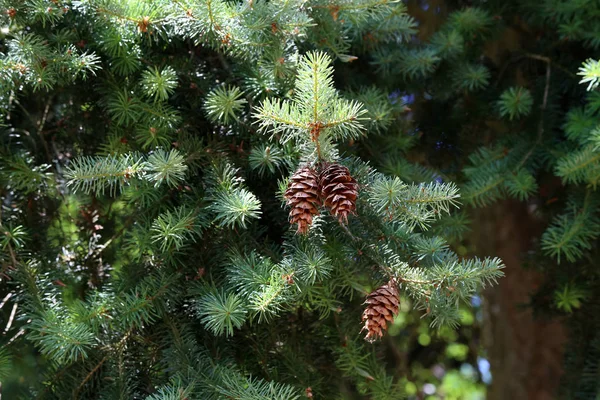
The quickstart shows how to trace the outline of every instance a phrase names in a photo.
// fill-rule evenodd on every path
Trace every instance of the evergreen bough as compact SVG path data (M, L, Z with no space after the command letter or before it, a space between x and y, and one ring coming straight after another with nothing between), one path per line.
M333 63L355 62L357 54L371 53L381 71L391 68L385 49L397 47L401 75L409 79L431 75L442 58L442 50L413 48L405 44L417 29L402 2L359 0L340 3L293 1L144 1L138 0L34 1L2 0L0 48L1 183L2 211L0 216L2 277L18 315L6 328L12 335L0 352L0 374L6 374L14 355L31 344L39 351L40 379L20 386L22 398L173 399L177 398L294 399L308 393L325 399L338 394L331 383L341 374L357 386L367 377L377 382L367 389L372 398L385 399L398 394L397 383L362 343L360 318L364 296L391 279L436 326L459 324L459 304L502 275L500 259L465 259L454 253L433 227L459 205L459 191L453 183L403 181L380 173L348 149L348 144L385 130L393 123L395 110L380 89L368 87L342 93L336 89ZM306 236L294 235L283 210L283 188L299 165L315 166L333 162L348 171L361 189L341 222L326 214L316 217ZM457 86L471 90L486 86L489 76L475 64ZM486 35L489 23L478 23L478 14L455 19L469 34ZM452 54L458 38L448 37L445 53ZM314 357L316 347L334 359ZM303 358L302 362L287 364L289 357Z

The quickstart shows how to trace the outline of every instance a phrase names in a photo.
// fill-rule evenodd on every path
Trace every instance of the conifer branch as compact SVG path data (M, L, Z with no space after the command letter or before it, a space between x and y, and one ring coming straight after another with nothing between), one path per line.
M75 397L77 397L80 391L84 388L85 384L89 381L100 368L108 358L108 355L102 358L91 371L87 374L81 383L80 383L75 392Z
M416 42L417 25L402 2L385 0L252 2L101 0L75 2L62 9L52 2L37 0L19 5L2 17L9 31L0 62L0 111L6 126L0 165L0 190L10 207L0 207L0 262L18 283L18 314L9 328L19 331L8 344L23 347L19 334L35 348L44 382L24 382L24 396L172 399L193 398L232 398L242 400L297 400L304 389L306 397L336 397L326 381L346 373L348 392L380 399L399 394L404 382L386 373L378 358L355 340L360 312L351 304L387 278L400 284L413 305L432 317L432 325L455 325L460 318L456 305L499 276L499 260L461 260L445 241L464 232L466 217L445 215L459 205L459 190L431 167L416 166L405 153L417 143L418 135L407 135L409 95L389 93L389 88L410 86L422 102L452 98L467 109L482 95L494 71L473 57L493 29L494 19L483 6L451 13L446 27L429 41ZM522 198L536 188L532 158L499 186L498 191ZM473 169L483 165L488 176L502 176L526 150L482 153ZM355 92L348 89L347 71L361 70L369 77L368 59L389 76ZM381 175L359 158L344 158L343 151L362 155L363 146L372 149L373 162L386 157L385 168L408 182ZM282 197L294 204L295 224L302 220L306 236L287 232L288 220L280 205ZM310 356L315 350L336 355L336 362ZM596 144L588 133L577 136L586 145ZM334 79L332 54L341 61ZM586 167L585 179L593 181L597 173ZM32 242L18 230L33 230ZM64 181L72 193L58 194ZM90 80L83 91L78 78ZM0 379L5 361L0 350ZM243 356L231 351L245 345ZM378 134L367 143L366 131ZM450 83L439 86L440 76ZM480 113L467 110L475 120ZM357 69L344 63L359 62Z
M540 120L538 124L538 130L536 140L532 147L519 163L515 169L515 170L519 170L525 163L533 153L535 147L539 145L542 141L544 132L544 116L547 105L550 85L551 71L551 60L547 57L532 55L527 55L533 58L546 62L546 78L542 103L540 107Z

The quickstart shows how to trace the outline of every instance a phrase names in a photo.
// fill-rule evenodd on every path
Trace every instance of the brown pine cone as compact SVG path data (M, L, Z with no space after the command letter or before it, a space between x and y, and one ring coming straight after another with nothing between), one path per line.
M330 208L333 215L338 217L339 221L343 223L347 222L348 215L355 212L356 206L356 201L358 194L358 185L355 179L351 175L347 167L337 164L329 164L323 170L320 175L321 198L322 198L325 206Z
M287 199L287 203L291 208L289 215L290 219L290 223L298 225L297 232L303 234L307 232L310 225L312 224L313 216L319 214L318 206L320 205L319 194L319 186L317 176L313 170L308 167L302 167L297 170L291 178L287 189L285 193L285 198Z
M362 319L364 325L362 330L366 330L367 334L365 340L372 342L382 337L384 332L387 328L387 322L391 322L398 313L399 307L399 293L395 282L391 279L389 282L368 295L365 303L367 306L363 313Z

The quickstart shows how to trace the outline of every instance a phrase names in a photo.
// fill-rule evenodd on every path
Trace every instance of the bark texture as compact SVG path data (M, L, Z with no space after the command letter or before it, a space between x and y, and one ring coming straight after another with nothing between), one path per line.
M480 255L493 255L501 257L506 264L505 277L500 280L499 284L488 289L484 295L485 304L484 341L490 363L493 381L488 393L488 400L522 400L541 400L556 399L562 371L563 351L566 337L564 328L559 321L536 319L528 305L532 294L543 279L542 275L536 271L524 269L522 265L523 254L531 248L532 238L538 234L538 228L527 211L526 205L515 202L504 202L487 208L478 210L474 216L474 226L479 228L474 233L474 242Z

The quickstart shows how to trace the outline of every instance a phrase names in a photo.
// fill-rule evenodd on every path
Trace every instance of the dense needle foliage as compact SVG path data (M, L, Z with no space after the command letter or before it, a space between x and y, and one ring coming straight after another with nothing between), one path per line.
M405 379L388 373L380 354L364 341L361 318L365 296L389 280L432 326L455 328L461 319L460 304L467 304L480 288L502 276L500 259L461 258L447 244L449 215L459 206L460 192L452 182L403 180L379 172L351 151L354 143L402 122L400 109L390 104L383 90L373 87L338 90L333 64L353 61L352 49L375 54L381 46L361 48L361 38L369 33L385 46L402 46L417 29L402 2L351 1L337 6L324 2L126 1L39 1L3 1L0 83L2 137L0 178L2 183L2 278L17 318L6 326L12 334L2 351L2 371L6 375L12 362L21 363L19 352L35 348L39 376L18 386L22 398L172 399L177 398L295 399L301 396L324 398L357 394L379 399L403 397ZM337 173L350 173L360 192L345 203L342 219L323 212L315 217L306 235L296 234L289 221L282 197L290 176L298 167L318 168L325 163L342 165ZM327 203L340 201L343 191L328 198Z
M501 260L464 257L463 241L470 225L469 210L490 207L506 199L526 203L533 219L543 227L525 260L545 276L530 304L547 317L563 317L571 333L565 356L564 397L590 400L597 397L600 347L597 247L600 230L598 183L600 179L599 87L600 5L590 0L465 1L309 0L278 1L168 0L0 0L0 257L6 334L0 354L0 379L33 354L37 377L14 385L20 397L132 399L219 398L251 399L336 398L397 399L406 395L406 380L422 379L387 366L392 342L365 344L361 321L365 297L392 278L399 284L403 312L390 331L419 315L447 338L465 316L464 307L481 287L501 276ZM344 225L322 207L304 236L289 225L284 196L290 177L301 167L319 168L326 162L346 166L360 187L355 212Z

